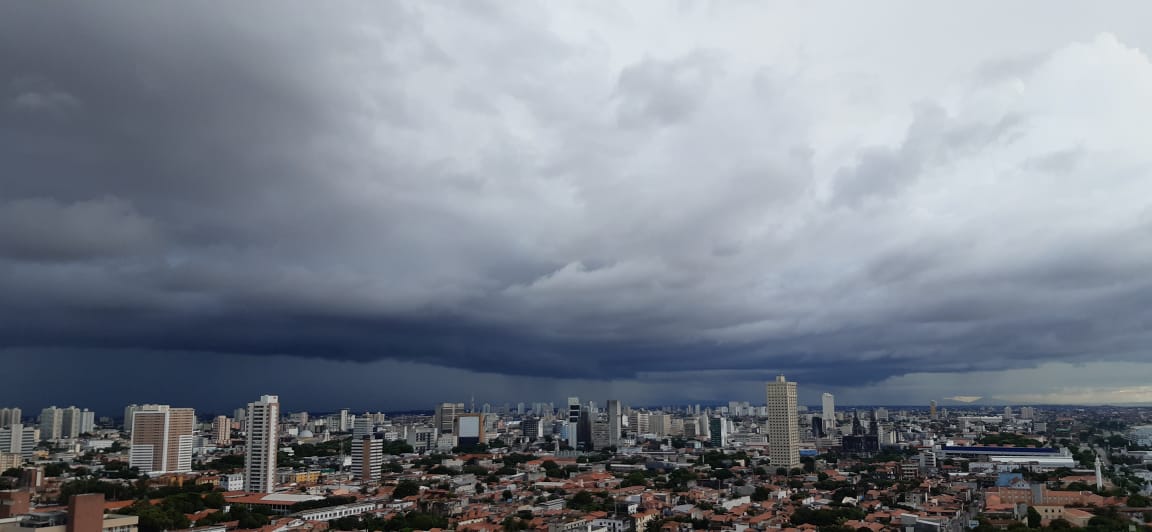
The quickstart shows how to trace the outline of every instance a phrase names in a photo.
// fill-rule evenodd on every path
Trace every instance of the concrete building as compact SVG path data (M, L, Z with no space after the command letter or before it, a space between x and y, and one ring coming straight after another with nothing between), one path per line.
M435 427L439 435L455 434L457 417L465 413L465 407L464 403L457 403L445 402L437 405L435 409L435 413L433 421Z
M937 403L935 400L931 400L929 407L929 418L933 420L937 419Z
M383 439L373 434L364 434L353 439L352 456L352 470L354 477L365 483L376 482L380 480L384 461L383 452Z
M835 402L833 393L822 393L822 407L821 416L823 423L823 430L822 434L828 437L833 437L836 433Z
M486 434L484 420L486 415L482 413L469 413L456 416L456 425L454 433L457 435L457 445L462 446L474 446L482 443L486 443Z
M14 424L22 424L22 410L16 406L11 408L4 408L0 409L0 428L8 427Z
M569 397L567 401L567 406L566 417L569 429L568 434L568 440L569 446L573 449L579 449L579 432L578 428L581 420L582 407L578 397Z
M62 437L63 410L55 406L51 406L42 410L40 416L39 421L40 435L46 440L56 440Z
M133 412L130 458L130 466L139 468L141 472L155 475L166 473L187 472L192 470L193 436L196 421L194 409L188 408L172 408L167 405L148 405Z
M34 450L36 446L41 440L41 434L39 429L35 427L25 427L23 424L15 423L6 428L0 428L0 452L16 454L20 455L24 460L31 460L34 456Z
M767 393L769 449L769 455L772 467L789 469L800 467L799 446L799 436L796 383L787 381L783 375L778 375L776 380L766 385Z
M710 442L713 447L722 448L728 445L728 426L727 419L719 416L716 416L709 419L709 426Z
M232 423L230 419L223 415L219 415L214 418L212 427L213 429L213 441L216 445L225 447L231 445L231 431Z
M66 511L29 512L19 519L10 519L0 522L0 532L25 532L34 529L38 532L138 532L138 516L104 514L104 496L100 494L83 494L71 496Z
M607 436L608 446L619 446L622 438L623 418L623 414L620 401L611 399L607 401L606 409L607 411Z
M279 449L279 417L280 407L277 395L263 395L258 402L249 403L247 407L245 429L246 427L247 445L245 467L245 490L254 493L270 493L274 491L278 447Z

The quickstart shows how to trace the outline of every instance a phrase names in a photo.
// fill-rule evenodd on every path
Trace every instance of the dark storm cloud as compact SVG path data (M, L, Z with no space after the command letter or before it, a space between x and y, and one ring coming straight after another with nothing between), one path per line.
M588 32L605 13L497 3L481 9L433 3L348 6L318 11L305 4L200 4L5 4L0 26L0 348L241 354L364 363L384 359L519 376L675 380L686 375L769 377L777 370L809 383L848 386L918 371L963 372L1026 367L1053 360L1144 358L1152 250L1147 212L1147 140L1140 117L1152 116L1145 96L1152 70L1145 57L1110 37L1053 48L1026 65L989 67L958 94L920 94L887 84L899 106L885 107L864 78L844 88L817 67L765 83L766 72L782 72L754 46L742 50L721 29L688 46L650 51L619 27ZM1075 79L1090 68L1098 90L1128 86L1100 110ZM840 116L846 100L858 115Z

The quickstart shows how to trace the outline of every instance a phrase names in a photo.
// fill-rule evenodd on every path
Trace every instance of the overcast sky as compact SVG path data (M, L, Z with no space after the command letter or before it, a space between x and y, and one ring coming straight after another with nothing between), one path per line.
M163 402L209 409L232 408L268 392L283 395L286 409L429 407L436 400L516 401L619 398L637 405L733 399L764 403L763 382L780 371L799 383L804 402L831 390L845 403L920 403L960 394L1016 403L1152 401L1152 74L1152 6L1146 3L996 2L551 2L301 2L7 2L0 11L0 405L76 404L112 413L128 402Z

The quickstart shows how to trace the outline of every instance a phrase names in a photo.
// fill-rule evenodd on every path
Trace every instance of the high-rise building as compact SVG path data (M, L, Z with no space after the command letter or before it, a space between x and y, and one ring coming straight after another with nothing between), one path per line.
M95 413L85 408L81 413L80 434L91 433L95 430Z
M652 433L651 424L652 415L650 412L641 410L634 410L628 416L630 428L630 431L638 435L648 434Z
M1020 419L1032 420L1035 416L1035 412L1034 408L1029 406L1025 406L1020 408Z
M353 426L353 420L349 409L345 408L340 410L338 413L338 430L341 432L347 432L352 430Z
M218 446L229 446L231 443L231 432L232 422L227 416L219 415L213 419L213 441Z
M381 477L381 470L383 466L383 439L374 434L369 433L353 437L352 460L352 472L355 477L366 483L379 481Z
M277 395L263 395L259 401L248 404L246 415L246 428L247 446L245 466L245 490L252 493L271 493L275 487L277 456L279 444L279 417L280 407Z
M82 434L84 412L88 412L86 409L82 410L74 406L70 406L66 408L60 409L60 437L65 438L75 438Z
M658 412L656 413L651 413L648 417L649 432L659 437L664 437L670 435L671 431L671 415Z
M194 408L172 408L167 405L147 405L133 412L130 458L130 466L139 468L141 472L152 474L192 471L193 435L196 421Z
M889 421L889 413L887 409L883 407L879 407L874 410L874 419L878 421Z
M13 407L11 408L6 408L0 409L0 428L8 427L14 424L22 424L22 410L18 407Z
M62 435L63 410L55 406L51 406L41 411L39 425L41 437L48 441L60 439Z
M363 416L357 416L353 424L352 430L353 432L353 441L356 441L366 435L372 435L374 432L374 424L371 418L367 413Z
M486 434L484 422L485 414L481 413L467 413L456 416L456 422L455 433L457 436L457 444L462 447L473 446L486 442L485 438Z
M834 395L830 393L822 393L822 418L824 421L823 434L830 437L835 435L836 428L835 417L835 402Z
M933 420L937 419L937 403L935 400L931 400L929 407L929 418Z
M728 445L728 438L727 419L719 416L715 416L709 419L709 426L710 442L713 448L722 448Z
M132 424L135 412L145 409L154 409L162 405L146 404L141 405L131 404L126 406L124 412L124 423L123 427L125 432L131 434L132 430Z
M567 401L567 407L566 418L568 422L569 432L568 431L569 441L569 446L573 449L579 449L579 432L578 428L581 420L582 407L578 397L569 397Z
M1005 406L1003 412L1003 418L1006 419L1012 419L1013 416L1013 412L1011 406Z
M24 460L33 459L35 446L41 441L41 434L39 429L35 427L26 427L20 423L14 423L6 428L0 428L0 452L6 453L19 454Z
M788 382L783 375L778 375L776 380L766 384L768 417L769 455L772 466L777 468L782 467L788 469L800 467L799 450L799 438L796 382Z
M434 425L440 435L449 434L454 434L457 417L465 412L465 407L464 403L457 403L445 402L437 405L435 410Z
M622 438L622 417L623 415L621 405L619 400L608 400L606 408L607 412L607 416L608 446L618 446Z

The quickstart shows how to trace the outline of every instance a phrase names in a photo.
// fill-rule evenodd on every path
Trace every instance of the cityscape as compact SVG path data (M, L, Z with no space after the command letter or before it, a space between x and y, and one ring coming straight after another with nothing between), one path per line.
M968 2L739 0L394 0L96 1L0 0L0 532L904 532L1019 531L1152 532L1152 1L969 0Z
M1152 518L1152 407L1109 407L940 405L843 407L827 392L817 406L798 404L798 384L781 375L764 384L765 402L732 401L725 405L645 407L575 396L560 402L479 403L442 401L426 412L309 412L281 404L278 395L263 395L228 413L200 414L194 408L162 404L132 404L110 416L73 406L44 408L35 416L10 406L0 410L0 532L21 532L27 528L119 532L262 530L398 530L656 532L706 530L934 531L1044 529L1129 530Z

